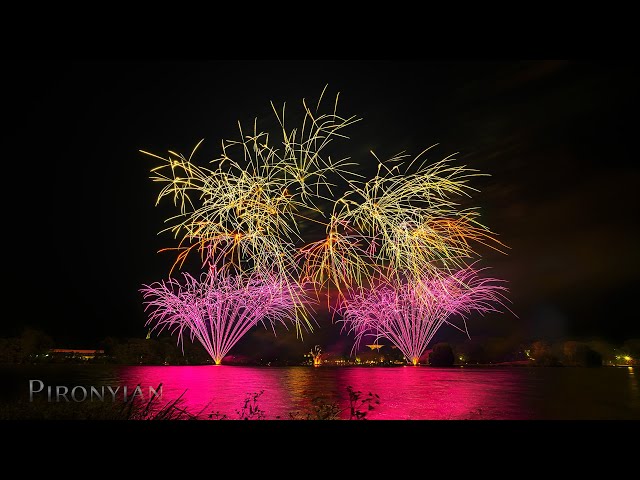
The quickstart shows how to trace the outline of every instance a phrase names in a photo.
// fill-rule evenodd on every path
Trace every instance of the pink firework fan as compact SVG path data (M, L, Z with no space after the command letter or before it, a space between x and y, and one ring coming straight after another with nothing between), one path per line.
M408 361L415 365L426 349L434 335L442 325L447 324L468 334L466 320L472 312L484 313L493 312L500 312L502 307L508 310L505 304L507 300L504 294L507 290L502 281L492 278L481 278L473 267L467 267L449 275L426 275L418 282L385 280L372 287L353 294L349 300L344 302L339 309L347 329L355 334L354 351L365 336L373 336L376 340L384 337L400 349Z
M211 267L199 280L187 273L183 273L184 282L171 278L166 281L156 282L141 289L145 300L145 310L150 312L146 325L152 325L152 329L159 333L166 329L172 334L178 333L178 342L183 342L187 331L192 341L196 339L201 343L214 361L218 365L235 344L252 328L260 323L275 330L275 324L280 323L284 325L293 324L299 329L302 322L298 320L296 306L303 295L302 289L296 284L283 281L282 277L268 274L233 274L227 269L218 270Z

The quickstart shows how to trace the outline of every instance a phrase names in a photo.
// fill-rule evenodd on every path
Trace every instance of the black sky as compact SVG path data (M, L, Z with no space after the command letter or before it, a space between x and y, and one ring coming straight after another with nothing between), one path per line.
M5 224L11 301L21 307L3 320L1 334L16 334L26 325L36 326L69 343L93 344L105 336L145 336L144 320L139 285L166 277L173 259L156 251L173 243L170 235L156 236L172 206L153 207L159 188L147 178L155 163L137 150L161 153L170 150L188 153L202 137L206 139L198 157L203 163L218 155L221 138L235 138L238 120L248 125L254 118L271 119L269 100L295 108L303 97L315 100L326 83L330 94L341 91L341 113L364 118L350 130L349 154L366 169L373 165L368 149L385 158L403 150L415 154L431 144L440 143L428 157L435 160L458 151L458 160L492 175L475 183L483 191L473 199L482 209L483 219L511 249L507 257L486 251L484 264L493 266L492 274L508 280L516 318L508 315L472 322L471 335L547 337L604 337L615 342L640 335L636 305L639 171L637 163L638 70L634 63L594 61L209 61L192 62L122 61L59 61L15 66L10 100L18 158L5 158L7 192ZM321 328L304 343L342 343L338 328L319 318ZM258 330L245 343L264 338Z

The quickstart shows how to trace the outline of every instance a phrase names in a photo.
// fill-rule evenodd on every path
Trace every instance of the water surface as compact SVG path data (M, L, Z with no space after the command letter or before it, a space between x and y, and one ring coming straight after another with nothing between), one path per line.
M163 383L163 400L171 400L184 392L184 406L191 412L219 412L233 418L248 394L264 391L257 402L267 419L287 419L293 414L305 415L312 408L312 399L321 398L324 403L338 403L344 419L349 417L347 385L366 394L370 392L379 395L380 403L367 417L381 420L472 419L640 419L640 394L636 368L580 368L470 367L461 368L405 367L390 368L332 367L152 366L56 365L14 366L0 366L3 388L0 395L5 402L28 401L29 379L40 379L47 385L86 386L127 386L130 392L140 383L146 396L150 387Z

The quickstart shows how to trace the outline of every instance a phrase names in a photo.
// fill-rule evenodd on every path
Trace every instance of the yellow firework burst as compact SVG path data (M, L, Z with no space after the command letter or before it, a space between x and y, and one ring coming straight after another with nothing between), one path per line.
M351 189L336 202L337 224L348 225L369 241L368 251L379 269L384 268L392 274L419 279L425 272L440 269L460 268L468 258L475 254L472 242L485 244L496 248L503 245L494 238L492 232L476 220L478 213L473 210L459 210L454 197L462 195L469 196L469 192L475 190L467 184L470 178L481 175L476 170L463 166L453 166L451 156L430 165L422 157L427 149L404 166L407 155L398 155L384 162L378 159L378 174L367 182L350 181ZM367 278L364 274L354 278Z
M251 135L246 135L239 123L240 140L222 141L222 155L212 161L210 168L194 164L193 157L202 141L194 149L189 157L170 151L167 157L141 151L163 161L162 165L152 169L152 181L164 183L156 201L172 196L174 204L180 208L179 214L166 220L171 225L163 231L170 231L179 239L178 254L174 267L182 265L191 251L212 249L227 253L230 260L239 266L247 262L259 267L268 262L278 267L289 269L294 265L291 244L301 240L298 224L299 219L310 219L299 212L322 213L313 201L324 198L334 185L329 181L331 176L343 177L348 174L348 158L336 160L325 154L326 147L336 138L346 138L341 129L359 120L354 117L345 118L337 114L338 95L330 113L319 113L323 94L313 112L303 99L304 115L301 127L288 129L285 123L285 106L279 114L272 103L281 131L280 145L271 145L268 133L258 132L256 119Z

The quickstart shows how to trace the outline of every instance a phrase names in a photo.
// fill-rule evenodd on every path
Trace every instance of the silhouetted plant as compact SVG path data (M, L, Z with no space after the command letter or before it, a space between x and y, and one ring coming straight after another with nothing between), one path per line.
M349 397L349 406L346 408L341 408L337 402L327 402L321 397L315 397L312 401L311 411L305 413L297 412L289 412L289 418L293 420L339 420L344 412L349 411L349 420L365 420L369 412L375 409L375 405L380 405L379 395L370 392L365 395L360 391L355 391L352 386L346 386Z
M365 420L368 413L376 408L373 406L380 404L379 396L370 392L364 396L361 391L354 391L353 387L347 385L347 391L349 395L350 409L350 420Z
M160 397L156 395L151 396L145 405L138 402L136 396L128 401L121 404L121 415L123 419L132 420L196 420L197 416L187 411L182 405L184 396L187 390L185 390L182 394L175 399L164 404L158 406L157 399ZM160 391L162 384L161 382L155 391Z
M264 393L264 389L259 392L255 392L252 394L247 394L243 405L240 410L236 410L239 420L262 420L265 418L265 414L264 410L260 409L258 402L259 397Z

